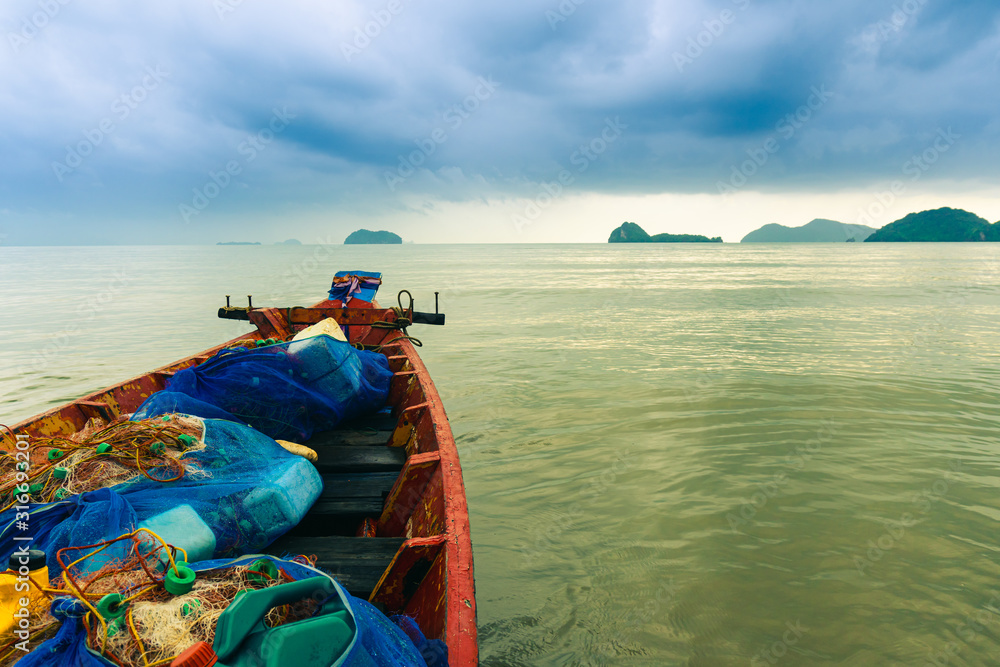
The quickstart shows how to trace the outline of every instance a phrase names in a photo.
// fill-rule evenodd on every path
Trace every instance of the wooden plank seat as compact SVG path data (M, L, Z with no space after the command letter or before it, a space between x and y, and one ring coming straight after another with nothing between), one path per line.
M279 555L315 555L317 559L316 565L334 575L341 584L354 596L367 599L404 542L404 538L372 538L341 536L309 537L286 535L268 549L268 553Z
M389 413L380 413L349 422L334 430L316 434L304 444L317 452L318 458L316 466L320 473L400 472L405 462L406 454L402 449L388 447L391 434L396 425L396 420Z
M378 447L324 446L314 446L311 442L309 446L317 452L318 460L315 465L320 474L339 473L384 473L393 472L397 473L402 469L406 459L406 452L402 448Z
M393 431L396 426L398 420L387 409L383 411L343 422L334 430L325 433L335 433L346 431L357 430ZM326 435L323 433L318 433L317 436Z
M303 519L289 534L299 536L355 535L359 524L367 517L378 518L382 512L384 503L398 476L398 470L389 472L327 473L323 474L324 489L320 497Z
M390 432L384 431L378 431L374 429L358 428L360 429L339 429L316 434L305 444L313 449L329 446L358 446L362 447L383 446L388 444Z

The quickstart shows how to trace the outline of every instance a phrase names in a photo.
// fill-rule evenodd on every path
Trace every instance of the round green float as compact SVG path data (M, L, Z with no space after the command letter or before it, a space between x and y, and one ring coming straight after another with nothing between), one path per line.
M176 570L171 567L167 570L164 581L164 587L167 592L175 596L183 595L191 591L196 578L196 574L194 570L181 561L175 562Z
M186 617L194 615L200 612L202 605L201 600L195 599L183 604L181 610L183 616Z
M125 615L128 609L129 604L124 601L126 596L116 593L112 593L101 598L96 605L97 610L105 620L110 621L121 617Z
M278 577L278 570L275 564L271 560L262 558L255 561L251 564L247 574L250 582L258 584L265 584Z

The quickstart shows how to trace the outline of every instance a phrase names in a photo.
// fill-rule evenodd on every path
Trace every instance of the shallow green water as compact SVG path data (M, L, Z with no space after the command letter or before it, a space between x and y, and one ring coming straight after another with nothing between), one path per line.
M414 291L418 309L431 309L438 289L448 326L413 330L426 343L421 352L444 399L462 455L473 529L483 665L626 665L997 664L1000 646L1000 246L983 244L835 245L795 246L524 246L0 248L0 421L10 422L237 335L246 328L214 318L224 294L254 295L254 304L308 305L321 298L334 269L383 269L383 304L402 287Z

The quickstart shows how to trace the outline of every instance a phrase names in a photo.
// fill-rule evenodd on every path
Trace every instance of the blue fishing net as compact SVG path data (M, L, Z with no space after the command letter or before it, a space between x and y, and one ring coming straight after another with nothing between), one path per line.
M408 637L420 653L429 667L448 667L448 648L444 641L436 639L427 640L416 621L408 616L394 616L389 619L398 626Z
M52 576L60 572L55 557L58 549L99 543L130 532L141 522L153 520L185 504L193 511L187 520L206 527L215 539L212 556L236 556L261 550L299 522L322 492L322 479L310 462L285 450L269 437L249 427L223 420L205 420L204 449L187 452L183 458L188 469L178 481L159 483L142 476L110 488L82 494L63 501L33 506L29 520L33 541L30 547L45 550ZM20 544L12 538L20 534L13 508L0 514L0 562L4 562ZM82 572L93 571L122 556L115 549L126 549L124 543L119 547L113 547L83 564ZM180 525L181 536L195 532L195 525Z
M89 610L77 600L68 597L55 599L51 606L51 613L61 624L55 636L36 646L30 646L31 651L19 660L17 664L22 667L115 667L113 663L91 651L86 647L87 633L81 619Z
M223 417L218 410L274 438L303 442L315 432L332 429L344 419L376 411L385 404L392 375L385 355L355 349L349 344L325 335L252 349L240 348L224 349L207 361L197 366L179 371L169 380L164 390L149 397L132 417L138 419L179 411L203 417ZM188 402L182 395L198 402Z
M357 639L353 648L349 651L342 664L346 667L395 667L399 666L434 667L447 667L447 661L430 664L426 662L420 650L400 627L369 603L353 596L348 596L357 627Z
M169 414L183 414L196 416L205 419L222 419L239 423L246 423L223 409L178 391L162 390L151 395L132 416L133 420L147 419Z

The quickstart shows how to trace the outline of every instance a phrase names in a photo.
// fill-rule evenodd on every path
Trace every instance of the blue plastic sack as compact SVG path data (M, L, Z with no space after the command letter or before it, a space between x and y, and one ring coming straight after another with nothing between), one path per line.
M324 335L252 349L239 348L225 349L200 365L178 371L168 382L164 390L149 397L134 414L133 419L148 418L176 410L184 404L175 394L183 394L200 402L185 406L185 413L212 418L223 416L217 412L207 415L204 406L212 406L274 438L302 442L309 439L314 432L332 429L343 420L379 410L385 404L392 375L385 355L355 349L349 344Z

